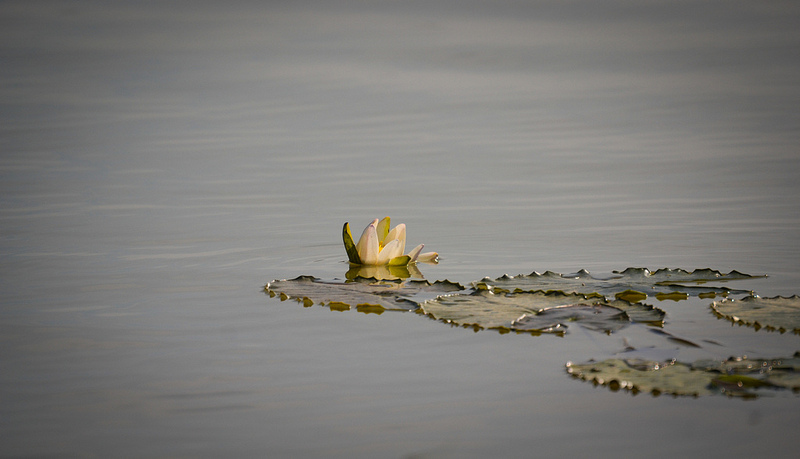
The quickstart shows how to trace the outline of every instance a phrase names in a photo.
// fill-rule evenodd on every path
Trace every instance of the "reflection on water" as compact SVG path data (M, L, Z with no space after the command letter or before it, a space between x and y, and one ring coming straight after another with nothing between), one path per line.
M593 439L628 433L623 446L607 448L609 457L650 450L657 440L663 453L788 455L794 448L786 429L798 422L795 398L760 399L752 405L623 397L565 382L564 362L607 358L622 349L622 336L639 349L653 335L634 326L606 336L589 333L529 339L451 329L409 314L343 314L264 299L264 282L305 275L339 279L348 268L341 244L341 222L394 214L443 257L406 277L459 282L544 270L605 272L625 266L705 268L769 274L756 288L764 296L798 294L800 247L798 189L800 113L798 7L789 3L662 2L657 5L590 1L285 4L254 2L135 5L93 2L5 2L0 10L0 321L3 409L0 449L4 455L146 456L286 456L528 455L532 443L542 455L583 453ZM709 297L659 303L676 334L707 337L701 349L675 348L680 357L727 358L728 354L792 355L798 338L730 326L708 312Z
M348 279L354 279L358 277L367 278L373 278L381 280L406 279L410 278L419 279L424 279L423 275L416 263L403 266L396 266L382 265L378 266L362 265L350 265L350 269L346 272L345 277Z

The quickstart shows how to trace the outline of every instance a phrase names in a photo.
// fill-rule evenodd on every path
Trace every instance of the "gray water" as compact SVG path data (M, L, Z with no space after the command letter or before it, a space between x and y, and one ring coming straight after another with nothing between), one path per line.
M388 215L408 225L409 244L440 252L440 264L421 266L424 277L466 283L488 276L551 271L604 273L629 267L736 270L770 277L735 286L767 296L800 294L800 150L800 8L793 2L577 2L119 2L1 2L0 9L0 455L6 457L553 457L794 456L800 405L797 395L774 392L750 401L720 397L678 398L617 392L569 378L563 364L612 357L625 344L666 346L638 326L608 336L574 327L566 337L510 335L452 327L412 313L359 314L280 301L263 294L266 282L303 275L342 279L348 267L339 232L346 220L359 232L371 219ZM681 357L788 356L800 349L800 337L736 327L711 316L706 299L656 304L667 312L667 329L683 337L715 340L719 345L670 349Z

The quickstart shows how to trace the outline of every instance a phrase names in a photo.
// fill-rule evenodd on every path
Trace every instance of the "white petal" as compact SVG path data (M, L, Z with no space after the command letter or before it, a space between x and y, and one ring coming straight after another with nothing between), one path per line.
M379 247L376 229L377 220L369 225L365 229L357 245L357 250L362 263L366 265L375 265L377 262L379 251Z
M377 264L380 265L388 264L391 259L402 255L402 251L400 247L400 240L395 239L388 242L380 252L378 256Z
M390 241L396 239L400 241L400 252L401 256L405 248L406 236L406 224L401 223L391 230L386 237L385 241Z
M438 262L438 253L436 252L428 252L426 253L422 253L417 257L417 261L421 262L434 263Z
M421 251L424 246L424 244L420 244L409 252L408 254L411 258L410 262L415 262L417 259Z
M361 247L366 234L367 234L367 229L369 228L369 224L364 230L356 245L357 247ZM370 225L377 225L378 221L376 218ZM359 253L361 253L360 249L359 248Z

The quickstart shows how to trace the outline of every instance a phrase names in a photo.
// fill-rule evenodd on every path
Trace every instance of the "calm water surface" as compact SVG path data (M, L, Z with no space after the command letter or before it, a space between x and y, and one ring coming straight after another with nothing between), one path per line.
M638 326L607 336L573 327L565 338L512 336L454 328L411 313L359 314L278 301L262 293L267 281L304 275L341 279L348 268L339 235L344 220L360 230L372 218L388 215L409 226L409 243L440 252L441 264L422 268L425 278L463 282L536 270L609 272L631 266L732 269L771 276L740 285L764 296L800 294L800 153L800 32L796 31L800 9L793 2L663 2L656 6L627 2L309 2L275 5L258 2L119 4L10 1L0 5L0 396L0 455L4 457L427 457L640 456L793 456L800 398L780 392L751 401L712 397L693 399L616 393L568 378L563 364L609 357L623 348L623 341L672 349L681 359L738 355L781 357L800 351L800 338L731 326L709 314L706 301L661 302L671 333L720 343L698 349L670 346Z

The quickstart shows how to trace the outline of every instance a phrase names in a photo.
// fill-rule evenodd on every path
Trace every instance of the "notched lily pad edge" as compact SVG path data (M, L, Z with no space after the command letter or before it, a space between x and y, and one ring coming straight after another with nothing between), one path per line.
M512 327L500 326L486 327L474 322L458 322L454 320L436 317L433 313L426 313L422 307L413 311L418 314L438 322L449 325L454 328L459 328L470 329L476 333L480 331L489 330L496 331L502 335L510 334L521 335L539 336L547 334L563 337L566 335L566 327L552 327L548 329L529 329L523 330Z
M577 292L601 296L623 298L632 301L642 301L649 296L661 301L669 300L682 301L693 295L703 298L726 298L730 295L744 295L753 294L753 290L739 290L722 286L714 287L706 284L713 282L723 282L747 279L755 279L767 277L766 275L748 275L735 270L725 273L707 268L697 269L691 272L678 268L662 268L652 272L646 268L627 268L622 271L614 271L610 274L593 275L584 268L575 273L563 274L548 270L541 274L535 271L529 274L509 275L505 274L495 279L487 277L471 283L474 288L479 289L511 293L539 290L558 290L566 292ZM640 287L630 287L622 292L613 292L614 288L627 285Z
M754 399L762 394L752 390L766 388L778 391L787 390L796 395L800 394L800 381L795 378L791 380L782 380L780 374L771 375L774 379L767 378L762 379L738 372L744 368L752 372L762 371L764 367L751 368L748 362L769 362L769 371L775 364L777 372L791 367L782 368L781 362L790 359L779 358L773 359L738 357L731 357L726 361L707 367L707 362L702 360L689 364L677 361L659 362L631 363L624 359L609 359L599 362L591 360L585 364L577 365L569 361L565 365L566 372L574 378L589 382L596 386L608 387L613 393L623 389L635 396L643 392L649 392L652 396L669 395L676 397L698 397L706 395L725 395L732 398ZM619 371L633 374L630 379L636 379L636 372L648 373L662 371L668 367L674 367L687 374L691 374L690 379L703 382L702 386L694 390L684 390L669 387L670 379L665 379L661 388L657 387L657 381L641 383L615 376L604 378L600 366L614 366L621 363L629 368ZM800 359L800 351L796 351L792 359ZM644 390L641 386L654 386L649 390ZM796 365L793 371L798 371ZM745 367L740 366L744 361Z
M417 311L420 307L420 303L410 298L422 292L410 292L406 298L402 292L395 297L397 302L408 302L413 306L408 309L390 309L378 303L364 302L353 305L342 301L334 300L320 300L316 302L307 296L294 296L270 287L277 282L300 282L305 281L330 285L339 285L343 286L356 283L394 284L400 287L403 283L418 284L423 284L430 287L443 286L449 286L453 288L453 292L443 293L435 297L453 295L466 289L459 283L446 280L437 280L432 283L424 279L408 279L404 280L396 279L380 279L373 277L358 277L354 279L335 279L327 280L308 275L302 275L291 279L276 279L266 284L262 290L272 298L278 297L281 301L292 300L302 303L304 307L310 307L316 304L322 306L327 307L333 311L346 311L354 309L359 312L380 314L386 311L395 311L402 312Z
M800 327L788 328L779 325L763 324L757 320L748 320L740 318L739 316L722 312L717 307L718 302L712 302L709 306L712 312L718 319L722 319L730 321L732 325L736 325L750 327L757 331L764 330L770 332L777 332L781 334L790 332L796 335L800 335ZM765 297L761 299L766 300L776 300L780 299L789 300L800 300L800 296L796 295L786 297L784 296ZM761 298L755 295L751 296L738 301L747 301L754 298Z
M582 302L587 302L591 305L608 307L618 310L628 319L630 324L640 324L656 328L663 328L666 315L665 311L652 305L620 299L607 301L604 296L595 294L587 294L557 290L544 290L509 292L502 291L498 292L488 289L475 288L452 293L439 295L435 298L419 303L420 308L416 312L429 318L452 326L470 329L476 332L484 330L493 330L503 334L511 333L538 336L549 334L564 337L567 333L569 327L561 322L549 327L537 328L518 328L513 325L523 318L532 314L524 314L512 321L509 325L497 326L484 326L477 322L467 322L440 317L433 313L425 310L425 305L434 302L455 296L466 296L488 294L511 297L515 296L540 295L547 297L556 297L571 298L575 300L575 304L565 304L560 306L541 308L535 315L569 306L587 306ZM612 330L606 330L605 334L613 334ZM645 317L648 313L658 318ZM581 320L577 319L575 323L581 326Z
M596 277L589 271L585 269L581 269L574 273L569 273L565 274L549 270L542 273L535 271L528 274L520 274L514 275L504 274L497 278L493 279L487 276L477 282L489 283L493 281L507 280L519 277L540 277L563 278L589 278L595 280L614 280L621 276L640 275L649 277L670 276L680 275L693 277L696 279L690 279L691 282L699 282L711 280L736 280L760 278L767 278L768 274L758 275L752 275L733 270L727 273L722 273L721 271L709 268L700 268L690 271L680 268L659 268L652 272L649 268L637 267L629 267L621 271L617 270L611 270L612 276L608 277Z
M498 286L489 284L483 281L473 282L474 288L477 291L489 291L496 294L516 294L531 293L554 294L559 294L568 295L574 293L578 293L588 298L586 299L592 298L600 300L604 300L607 298L603 295L595 292L586 293L580 292L573 292L562 289L522 289L520 288L508 289Z
M733 270L727 273L723 273L720 271L709 268L700 268L690 271L680 268L661 268L651 272L648 268L641 268L629 267L622 271L611 271L615 274L621 274L642 273L652 277L664 275L671 276L676 274L693 276L698 278L705 275L708 279L704 278L700 280L692 280L692 282L702 282L706 280L734 280L758 278L765 278L769 275L752 275Z
M566 293L562 291L555 290L543 291L544 290L534 291L508 292L504 291L496 292L491 289L476 288L470 289L466 289L462 291L439 295L436 297L419 303L420 308L415 311L419 314L423 315L433 320L456 327L468 329L472 329L475 333L485 330L491 330L496 331L501 334L510 334L538 336L549 334L564 337L568 328L561 325L540 329L519 329L512 326L485 326L475 322L463 322L451 319L437 317L434 313L425 311L425 304L455 296L465 296L480 295L485 293L510 296L519 295L543 295L547 297L577 297L576 299L590 300L589 296L578 293Z

